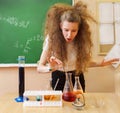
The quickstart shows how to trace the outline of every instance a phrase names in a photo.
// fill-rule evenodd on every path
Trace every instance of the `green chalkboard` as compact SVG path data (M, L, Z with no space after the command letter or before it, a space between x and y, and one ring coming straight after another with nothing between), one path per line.
M1 65L3 63L7 64L10 63L15 63L19 62L17 60L18 56L23 55L26 57L26 63L36 63L40 56L42 50L43 38L43 26L45 18L46 13L48 9L52 4L57 3L59 2L72 4L72 0L0 0L0 61Z

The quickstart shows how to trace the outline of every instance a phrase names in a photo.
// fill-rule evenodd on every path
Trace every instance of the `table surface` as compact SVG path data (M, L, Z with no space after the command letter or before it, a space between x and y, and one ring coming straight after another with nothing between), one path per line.
M85 98L86 104L84 108L80 110L74 109L71 102L67 102L63 101L63 106L61 107L25 107L22 102L17 102L14 100L17 96L17 94L15 94L9 93L11 94L6 94L0 97L0 113L120 113L120 96L119 96L114 93L85 93Z

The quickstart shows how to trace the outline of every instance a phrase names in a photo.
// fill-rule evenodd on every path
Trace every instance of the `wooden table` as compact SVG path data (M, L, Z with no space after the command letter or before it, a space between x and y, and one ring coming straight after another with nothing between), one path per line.
M63 100L63 106L61 107L24 107L22 102L18 103L14 100L17 96L17 94L5 94L5 95L0 97L0 113L120 113L120 97L113 93L85 93L85 96L86 104L84 108L85 109L79 110L75 110L77 109L73 108L72 103L68 102L64 102Z

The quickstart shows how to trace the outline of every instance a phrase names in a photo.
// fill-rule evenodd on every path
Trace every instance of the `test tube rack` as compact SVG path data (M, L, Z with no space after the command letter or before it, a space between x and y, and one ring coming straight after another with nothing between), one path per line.
M30 106L28 107L37 106L62 106L62 91L47 90L43 91L25 91L23 95L24 97L23 107L24 106Z

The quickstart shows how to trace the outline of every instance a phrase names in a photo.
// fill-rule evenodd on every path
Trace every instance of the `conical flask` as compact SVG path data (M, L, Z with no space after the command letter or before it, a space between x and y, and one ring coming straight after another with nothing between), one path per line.
M71 102L75 101L76 97L74 93L73 92L73 85L71 79L72 73L67 73L66 71L65 76L66 74L66 79L64 87L63 94L62 96L63 100L70 102Z
M83 90L79 80L79 76L75 76L75 83L73 89L74 94L76 95L76 98L74 102L73 103L74 106L78 109L79 109L83 108L85 104L85 100Z

